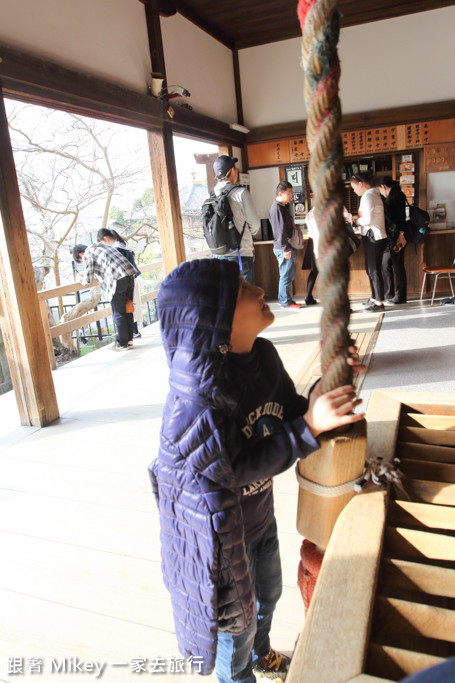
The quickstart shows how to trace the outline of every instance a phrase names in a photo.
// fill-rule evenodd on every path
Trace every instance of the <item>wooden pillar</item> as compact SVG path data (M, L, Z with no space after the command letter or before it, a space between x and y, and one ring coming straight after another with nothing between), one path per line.
M145 9L146 20L152 71L161 74L165 80L166 78L165 64L160 21L160 9L158 0L143 0Z
M172 130L170 124L164 124L163 130L150 130L148 134L153 183L164 271L165 276L179 264L185 260L185 249L183 237L183 230L173 143Z
M233 51L233 66L235 89L237 116L237 122L242 125L244 124L243 108L243 104L241 88L240 66L239 61L239 52L236 47ZM246 146L241 147L241 167L243 172L248 171L248 160Z
M219 154L194 154L194 157L197 164L201 164L205 165L206 169L207 187L209 193L214 189L215 183L215 178L213 168L213 164L218 155Z
M168 274L172 269L185 260L185 252L179 195L171 125L165 122L162 129L153 129L148 132L149 148L151 160L152 175L157 214L158 225L163 262L164 274ZM160 22L160 13L169 16L176 12L172 3L155 0L142 0L144 3L151 61L153 72L161 74L166 79L165 63Z
M236 100L237 116L237 122L242 125L244 124L243 109L243 104L241 90L240 66L239 63L239 53L237 47L233 51L233 66L235 89Z
M60 416L58 408L51 370L48 361L48 356L25 225L2 92L0 87L0 204L2 223L0 230L0 277L1 281L0 302L0 318L11 375L22 425L46 426Z

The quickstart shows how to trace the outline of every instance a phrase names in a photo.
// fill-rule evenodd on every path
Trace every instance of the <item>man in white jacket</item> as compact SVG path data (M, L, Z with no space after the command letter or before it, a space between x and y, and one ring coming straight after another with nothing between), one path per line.
M251 194L246 188L236 185L238 178L239 171L235 164L239 159L225 155L221 155L214 161L213 168L217 181L214 191L217 196L227 188L231 188L228 199L233 215L234 224L239 233L243 233L239 251L228 255L218 256L216 258L232 260L239 262L243 277L249 284L254 284L254 253L253 240L260 237L261 224L252 200Z

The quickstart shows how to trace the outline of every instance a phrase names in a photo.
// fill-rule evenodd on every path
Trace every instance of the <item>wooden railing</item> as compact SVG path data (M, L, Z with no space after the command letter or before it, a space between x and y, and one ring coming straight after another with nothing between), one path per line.
M38 292L38 296L48 352L50 363L52 370L57 368L52 339L72 332L88 325L101 319L106 318L112 315L112 309L110 305L99 310L90 312L66 322L53 325L49 325L48 312L46 302L51 299L58 298L73 293L95 287L98 283L95 281L87 285L83 285L77 282L62 286ZM159 289L141 295L141 304L156 300ZM154 268L154 264L140 265L141 272L149 272Z
M77 282L38 292L42 320L51 368L55 370L57 366L52 341L53 338L69 333L86 326L101 319L106 318L112 315L112 309L110 305L102 309L88 313L64 323L60 323L55 325L49 325L48 312L46 301L93 287L95 287L98 283L94 281L88 285L83 285ZM159 288L141 295L141 304L156 300ZM205 250L191 253L187 255L187 260L208 257L211 255L209 250ZM156 264L151 263L138 266L142 273L149 272L155 268Z

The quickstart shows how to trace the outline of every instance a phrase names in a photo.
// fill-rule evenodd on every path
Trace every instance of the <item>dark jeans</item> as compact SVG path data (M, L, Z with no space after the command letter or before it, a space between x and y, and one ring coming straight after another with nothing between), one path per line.
M229 255L217 256L216 258L224 260L230 260L234 261L238 263L242 273L243 279L254 286L254 258L252 257L241 256L239 262L239 257L236 251L233 255Z
M367 274L369 278L371 289L371 298L381 303L384 299L384 282L382 272L382 260L384 251L388 244L388 238L386 238L372 242L365 236L363 240L365 255L365 266Z
M384 252L382 260L382 270L384 282L384 295L386 300L395 298L401 302L406 302L407 298L407 280L404 262L404 257L405 247L398 252L393 251L393 249L389 249Z
M112 298L111 302L113 317L117 332L117 341L122 346L126 346L133 338L133 332L134 318L133 313L126 313L126 298L133 300L134 286L134 276L127 276L118 280L115 292Z
M255 598L255 615L252 623L248 630L240 635L233 635L222 632L218 632L218 638L216 662L216 672L219 683L253 683L257 680L252 671L253 665L269 653L270 647L270 640L269 635L271 627L273 612L282 592L282 578L276 520L274 519L262 536L252 543L246 546L246 551L249 559L250 571Z

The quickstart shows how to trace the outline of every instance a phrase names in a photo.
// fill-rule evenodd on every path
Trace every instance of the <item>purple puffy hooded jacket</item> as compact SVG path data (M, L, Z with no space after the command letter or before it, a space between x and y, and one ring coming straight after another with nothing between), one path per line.
M183 656L202 657L201 673L208 674L214 669L218 629L239 634L247 629L253 618L252 591L244 542L239 490L226 450L230 440L226 428L226 416L231 409L227 395L223 393L223 363L228 347L239 282L239 270L237 264L227 260L203 259L184 263L172 272L162 283L157 301L163 341L170 369L170 389L163 415L158 458L149 467L153 488L158 501L160 516L162 569L165 584L171 595L175 625L179 648Z

